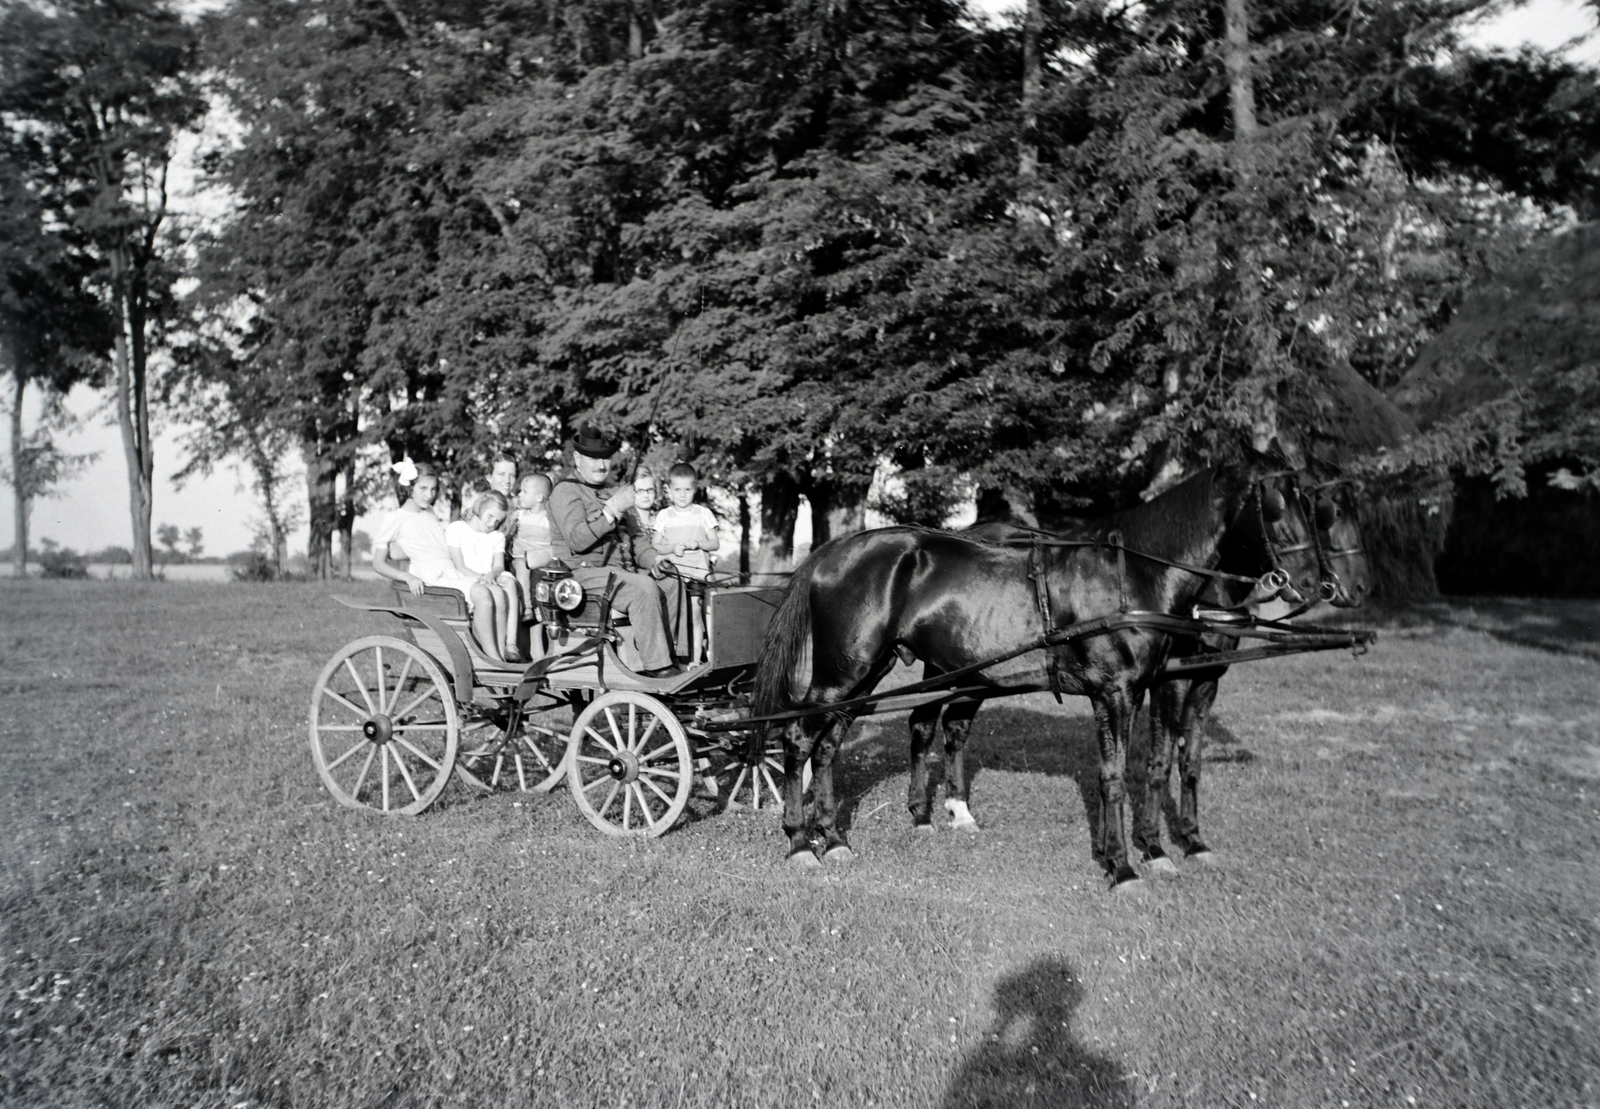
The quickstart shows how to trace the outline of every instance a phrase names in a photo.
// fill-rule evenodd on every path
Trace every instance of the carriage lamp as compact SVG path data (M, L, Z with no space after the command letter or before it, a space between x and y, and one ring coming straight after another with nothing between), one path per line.
M555 584L552 591L552 598L556 606L564 611L571 612L581 607L584 601L584 592L582 586L572 577L562 579Z

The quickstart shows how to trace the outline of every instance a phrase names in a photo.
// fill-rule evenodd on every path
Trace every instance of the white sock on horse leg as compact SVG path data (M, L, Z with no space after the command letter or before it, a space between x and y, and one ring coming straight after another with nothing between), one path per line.
M951 816L951 826L955 828L976 827L976 822L971 814L967 802L955 799L947 799L944 804L947 811Z

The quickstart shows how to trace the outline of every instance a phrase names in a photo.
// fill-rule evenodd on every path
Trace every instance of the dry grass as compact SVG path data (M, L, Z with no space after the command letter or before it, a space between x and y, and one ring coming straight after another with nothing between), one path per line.
M303 739L305 703L318 666L344 641L386 625L328 604L320 587L1 582L0 783L0 1101L9 1106L973 1105L1592 1106L1600 1102L1596 951L1600 951L1600 718L1595 665L1428 625L1393 632L1367 657L1314 656L1241 668L1224 683L1204 798L1207 837L1224 861L1126 897L1105 892L1090 856L1086 797L1093 797L1087 703L1018 698L979 715L974 806L981 833L913 835L904 811L903 722L872 720L848 743L842 779L857 864L806 876L782 867L783 842L769 816L717 816L650 843L618 843L595 834L564 795L471 799L453 790L423 818L383 821L340 809L320 789Z

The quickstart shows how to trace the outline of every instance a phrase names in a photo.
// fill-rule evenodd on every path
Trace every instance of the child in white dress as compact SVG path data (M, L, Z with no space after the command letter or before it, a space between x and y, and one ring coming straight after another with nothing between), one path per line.
M516 642L517 627L515 618L520 609L517 599L517 584L513 575L505 569L506 536L499 528L506 518L509 506L504 495L492 490L480 495L463 518L453 522L446 528L445 536L450 555L460 568L472 574L489 589L495 613L495 627L499 632L505 661L522 661Z
M478 577L455 563L446 541L445 528L432 509L438 490L438 479L431 466L407 460L395 465L401 487L411 487L400 507L380 524L374 539L372 566L381 577L404 584L413 595L421 596L428 585L450 589L463 595L471 615L474 635L480 647L496 661L503 661L492 591ZM409 561L406 570L395 565L391 557Z

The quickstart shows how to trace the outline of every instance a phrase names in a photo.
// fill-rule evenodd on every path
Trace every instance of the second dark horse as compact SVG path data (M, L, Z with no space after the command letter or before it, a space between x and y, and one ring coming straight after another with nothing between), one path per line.
M855 713L846 703L871 692L900 657L921 659L928 678L1000 659L961 680L999 695L1053 689L1090 698L1098 730L1100 813L1095 850L1116 885L1138 880L1128 855L1124 768L1135 713L1173 647L1173 635L1152 628L1125 627L1018 654L1019 648L1056 629L1125 611L1185 615L1214 579L1191 568L1212 569L1230 547L1266 548L1261 484L1269 468L1264 463L1206 470L1100 527L1105 544L1005 547L923 528L897 527L859 533L827 543L802 562L772 623L756 677L754 716L840 704L838 711L799 716L784 725L786 785L783 824L793 862L813 865L812 834L820 835L824 859L850 858L848 840L837 826L831 764ZM812 764L815 828L808 827L801 770L808 758Z

